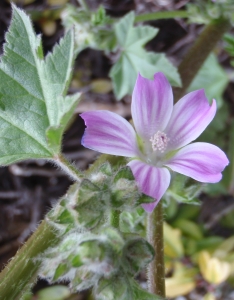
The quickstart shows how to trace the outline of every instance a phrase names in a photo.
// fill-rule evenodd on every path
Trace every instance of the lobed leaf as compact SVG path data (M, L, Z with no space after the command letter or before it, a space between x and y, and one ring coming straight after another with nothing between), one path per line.
M134 12L130 12L117 23L115 25L115 32L118 43L121 49L121 54L118 60L112 68L110 72L110 76L113 81L115 95L119 99L128 94L132 93L137 76L138 73L147 78L153 79L153 76L156 72L163 71L171 83L176 86L180 86L181 84L179 75L176 69L163 54L148 52L142 47L157 34L158 30L150 26L146 26L134 27Z
M73 34L71 30L54 48L52 52L44 58L41 41L41 37L36 35L34 31L29 17L22 11L13 5L13 15L11 24L6 36L6 42L4 46L4 54L1 58L0 69L0 164L5 165L24 159L51 158L60 153L62 135L73 112L77 103L78 95L70 96L65 96L67 91L70 80L74 55L74 47Z
M188 92L194 91L195 90L204 88L207 96L210 101L214 98L217 100L218 107L221 107L223 103L222 95L228 83L228 76L218 62L216 56L212 53L207 59L189 87Z

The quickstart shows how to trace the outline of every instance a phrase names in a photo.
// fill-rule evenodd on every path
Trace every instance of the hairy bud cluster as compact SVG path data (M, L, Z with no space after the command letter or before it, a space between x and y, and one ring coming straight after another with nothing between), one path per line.
M79 183L72 185L67 193L47 216L47 220L56 227L62 237L59 245L51 248L38 259L42 262L40 276L52 282L64 280L68 280L72 291L80 291L92 287L96 299L115 299L114 295L118 295L117 299L153 299L150 294L140 288L133 278L138 273L152 260L154 253L152 246L140 236L131 232L131 224L136 223L142 213L139 204L155 201L153 199L141 193L138 188L130 168L124 167L114 171L108 162L99 167L97 171ZM123 232L113 229L110 225L110 212L114 210L123 211L124 217L122 224ZM133 211L137 212L133 223Z
M117 299L135 299L132 294L132 283L137 289L137 283L133 283L133 277L140 271L152 260L154 253L152 246L142 238L138 236L130 234L126 235L120 233L114 229L105 227L97 234L89 232L83 233L70 233L64 238L58 246L49 249L41 258L42 264L40 276L52 282L57 281L66 280L70 280L70 287L72 291L81 291L88 288L93 287L95 291L96 299L115 299L113 298L102 298L105 294L117 292L121 297ZM109 282L108 290L103 289L104 282Z
M60 206L58 205L49 213L48 218L57 228L61 228L66 232L75 228L81 230L91 230L99 226L103 226L106 222L110 214L110 210L131 211L142 203L154 202L154 199L141 193L138 188L130 168L128 167L124 167L115 172L111 168L110 163L106 163L101 166L97 172L92 174L89 179L83 179L80 184L74 184L70 189L65 197L60 200Z

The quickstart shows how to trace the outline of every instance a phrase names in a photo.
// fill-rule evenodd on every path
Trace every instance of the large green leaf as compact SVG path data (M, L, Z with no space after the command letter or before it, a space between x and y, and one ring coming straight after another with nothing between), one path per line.
M112 78L116 97L120 99L127 94L131 94L137 77L138 73L147 78L152 79L154 74L155 73L160 71L164 73L173 85L178 86L181 84L179 75L176 69L163 54L148 52L142 47L157 34L158 30L149 26L133 27L135 17L133 12L130 12L117 23L114 26L116 37L121 50L120 57L110 71L110 77Z
M52 158L60 152L62 134L72 114L78 99L78 95L72 96L65 96L70 80L74 56L73 52L74 50L73 33L69 32L54 48L52 52L44 59L40 36L36 36L30 20L23 11L13 6L13 16L11 24L6 36L6 43L4 46L4 54L1 58L0 69L0 164L5 165L24 159L34 158Z
M210 101L214 98L217 100L218 107L222 106L223 98L222 100L222 95L228 83L228 76L218 62L216 56L212 53L207 59L200 70L199 71L192 83L189 87L188 91L193 91L195 90L204 88L205 90L206 95Z

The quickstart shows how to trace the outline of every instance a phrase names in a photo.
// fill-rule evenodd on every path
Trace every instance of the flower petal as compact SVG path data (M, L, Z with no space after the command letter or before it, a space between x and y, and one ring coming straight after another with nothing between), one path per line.
M199 142L188 145L181 149L170 159L165 164L166 166L179 173L183 174L201 182L214 183L220 181L222 177L221 173L225 167L229 162L225 154L222 150L212 144Z
M159 129L161 131L165 129L170 119L173 107L173 98L172 89L169 83L164 74L159 72L154 75L154 80L150 80L143 77L139 73L134 89L132 99L131 112L132 110L132 116L136 130L140 137L148 141Z
M130 123L120 116L112 112L101 110L97 111L93 111L82 113L81 116L84 120L87 127L83 136L82 141L82 145L93 150L100 151L98 152L109 154L122 156L133 157L138 155L138 150L136 138L136 134L133 128Z
M157 168L151 165L149 165L141 161L137 160L133 160L128 163L128 165L131 169L141 191L147 195L156 199L156 201L152 203L142 205L144 209L148 212L152 212L155 207L167 189L170 183L170 172L165 168Z
M188 94L178 101L174 106L171 118L165 132L170 139L168 146L168 150L177 149L182 147L194 140L202 133L212 120L216 112L216 102L214 99L211 107L205 95L204 90L198 90Z

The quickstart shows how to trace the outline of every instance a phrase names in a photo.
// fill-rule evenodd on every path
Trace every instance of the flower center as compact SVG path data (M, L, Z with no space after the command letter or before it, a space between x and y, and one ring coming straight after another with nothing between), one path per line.
M167 147L168 141L170 140L164 132L159 131L153 135L150 139L151 144L152 142L152 147L153 151L159 150L162 154L164 152Z

